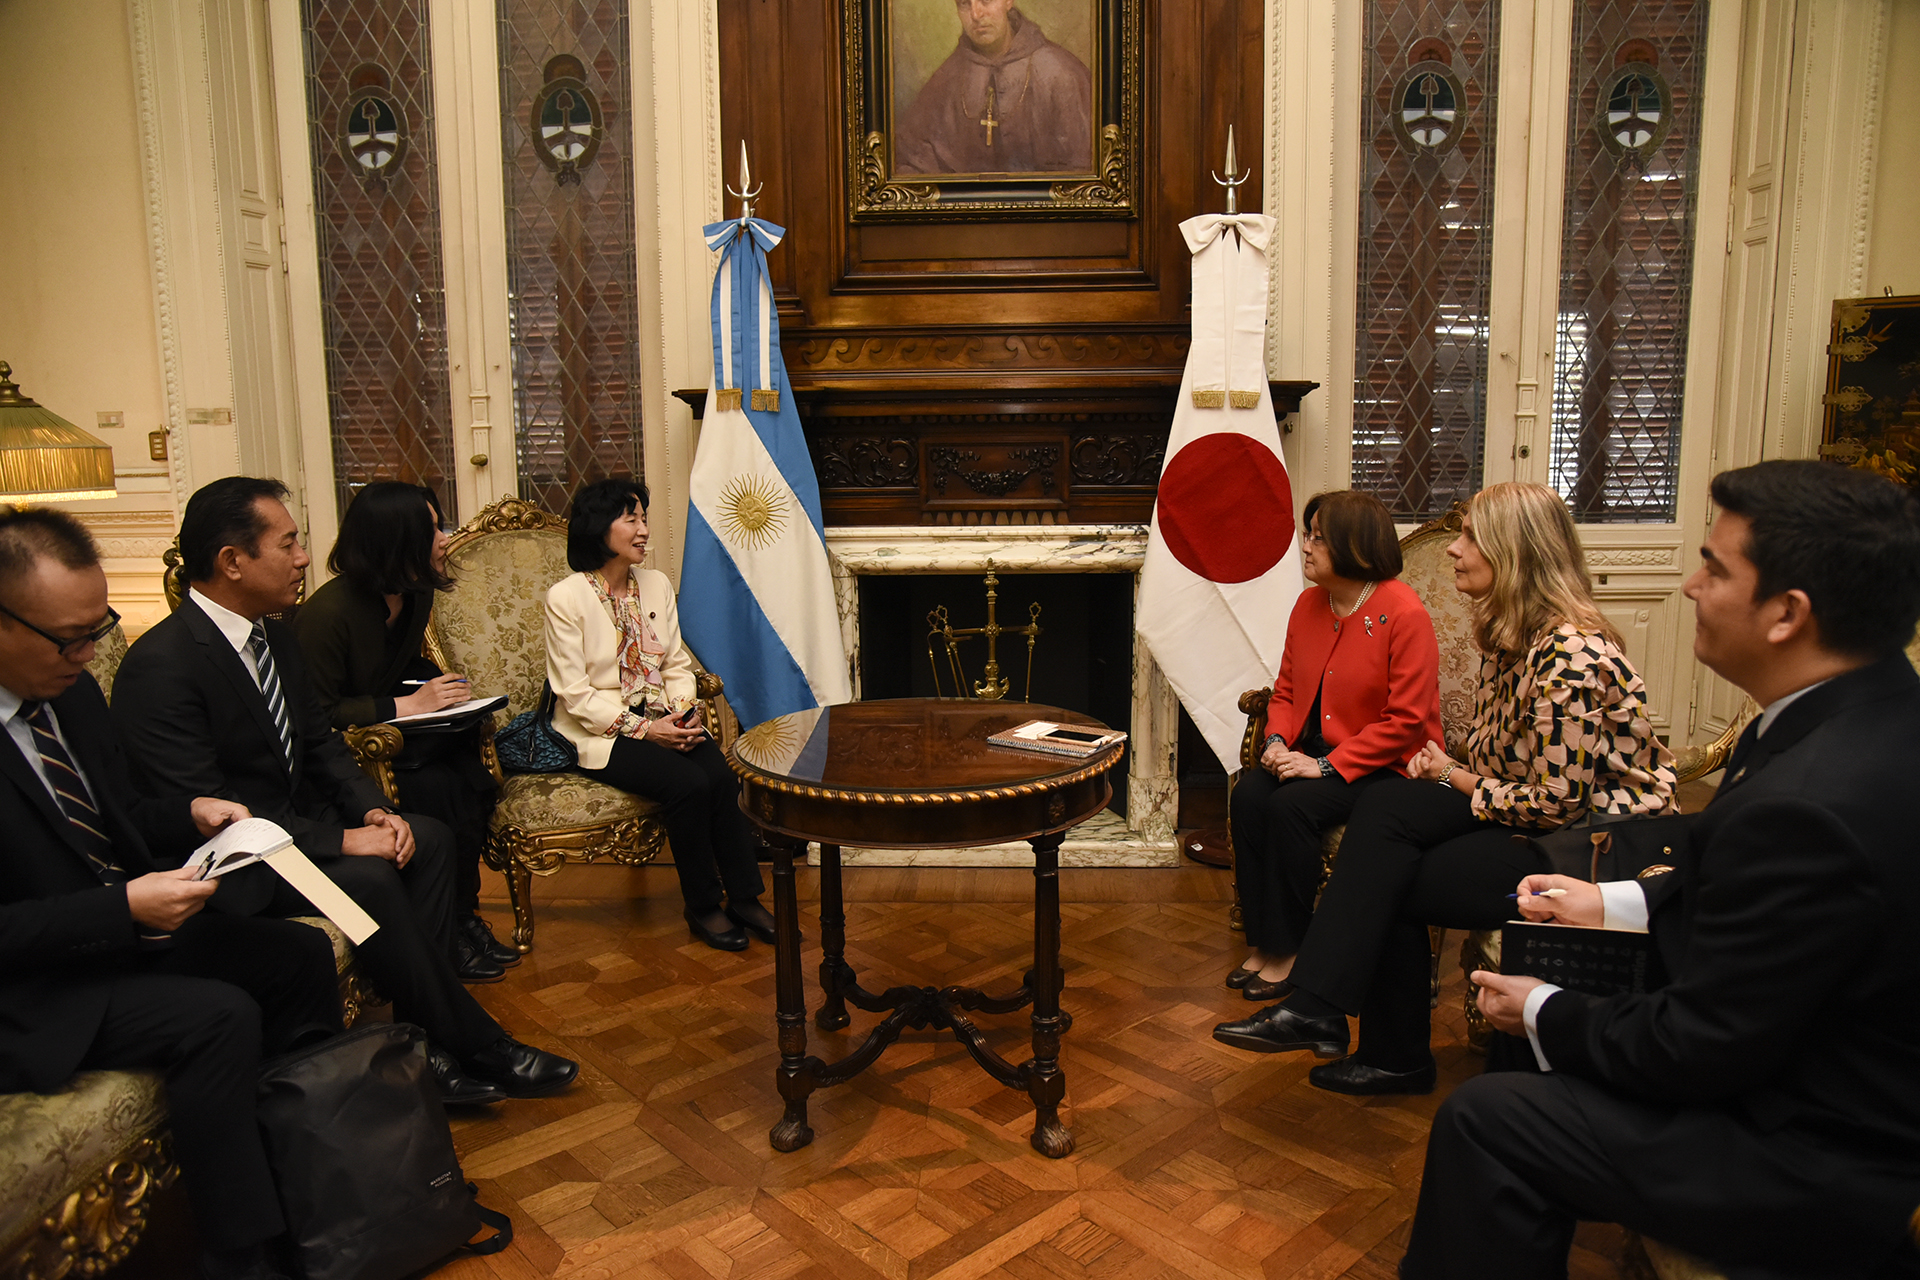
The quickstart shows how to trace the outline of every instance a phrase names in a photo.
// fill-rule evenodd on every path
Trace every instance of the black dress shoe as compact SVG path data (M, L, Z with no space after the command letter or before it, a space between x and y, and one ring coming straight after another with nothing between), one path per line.
M500 942L492 933L490 927L483 918L476 914L463 913L458 920L458 929L461 936L465 938L481 953L503 968L510 968L518 964L523 957L516 947Z
M1224 981L1224 985L1230 989L1241 990L1258 979L1258 969L1250 969L1243 967L1238 967L1231 971Z
M427 1049L428 1062L438 1086L443 1104L461 1106L494 1104L506 1100L508 1094L492 1083L469 1074L452 1055L430 1044Z
M736 905L730 903L726 910L727 917L735 924L762 942L771 945L776 939L774 917L755 899Z
M464 933L457 933L454 944L454 966L458 977L463 983L478 984L497 982L504 978L504 969L476 947Z
M551 1095L565 1089L578 1075L578 1063L525 1044L503 1035L486 1048L470 1056L464 1065L469 1073L495 1087L510 1098L533 1098Z
M1349 1042L1347 1019L1343 1016L1307 1018L1281 1004L1267 1008L1245 1020L1221 1023L1214 1028L1213 1037L1222 1043L1257 1052L1284 1052L1308 1049L1321 1058L1336 1058L1347 1054Z
M1289 980L1283 979L1272 981L1259 979L1242 987L1242 995L1247 1000L1262 1003L1281 1000L1292 993L1293 987Z
M1424 1095L1432 1092L1436 1084L1437 1070L1433 1062L1409 1072L1392 1072L1361 1064L1352 1056L1333 1062L1315 1066L1308 1073L1308 1082L1319 1089L1345 1094L1366 1096L1399 1094Z
M705 926L690 909L682 913L693 937L716 949L727 951L741 951L747 949L749 943L747 934L738 926L722 931L715 931Z

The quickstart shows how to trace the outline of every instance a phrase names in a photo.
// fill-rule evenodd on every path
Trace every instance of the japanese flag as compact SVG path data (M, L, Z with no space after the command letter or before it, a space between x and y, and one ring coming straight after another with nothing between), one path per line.
M1267 275L1265 248L1273 221L1261 215L1199 217L1182 224L1194 259L1193 340L1174 415L1143 568L1135 626L1194 722L1229 774L1237 769L1246 717L1237 709L1240 693L1272 684L1282 656L1288 619L1303 582L1295 545L1294 503L1264 368Z

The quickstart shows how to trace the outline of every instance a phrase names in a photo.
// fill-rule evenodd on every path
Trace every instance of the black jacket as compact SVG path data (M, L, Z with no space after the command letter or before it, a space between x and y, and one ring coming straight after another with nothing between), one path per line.
M1920 679L1903 655L1897 654L1811 690L1784 709L1710 805L1689 823L1689 847L1674 873L1649 883L1650 928L1671 976L1670 985L1649 995L1595 998L1564 991L1546 1000L1537 1019L1541 1045L1553 1066L1638 1097L1729 1110L1763 1133L1800 1139L1877 1171L1863 1194L1888 1194L1904 1215L1920 1202L1920 929L1920 847L1911 795L1920 761Z
M366 812L390 807L381 790L361 771L312 694L301 652L290 627L270 618L264 625L295 733L294 759L290 770L270 710L247 667L207 614L190 598L132 645L117 675L112 713L134 764L135 782L147 796L160 797L218 796L234 800L285 828L308 857L323 860L339 857L344 829L360 826ZM247 868L238 877L271 874L264 868Z
M45 1092L70 1077L94 1038L106 1008L109 987L97 979L129 965L136 956L136 936L124 888L103 886L73 839L73 826L9 735L0 744L0 856L0 1092L29 1088ZM191 795L149 800L134 793L106 703L92 676L83 674L72 688L50 703L61 732L98 805L116 860L132 880L163 865L179 865L201 841L190 817Z
M300 608L293 624L305 659L314 695L336 729L391 720L396 715L393 689L420 654L432 607L431 595L413 594L405 601L395 632L388 632L386 598L363 589L345 578L336 577L321 586Z

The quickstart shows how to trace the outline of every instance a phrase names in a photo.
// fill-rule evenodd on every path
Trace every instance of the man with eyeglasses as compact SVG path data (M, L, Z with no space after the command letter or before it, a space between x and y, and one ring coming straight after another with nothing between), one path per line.
M173 1138L203 1247L202 1274L212 1280L276 1277L264 1244L285 1229L255 1120L254 1093L261 1060L340 1031L339 997L331 946L322 932L296 922L203 911L224 884L172 869L205 837L249 812L235 801L213 798L136 799L102 691L84 666L117 622L96 548L84 527L61 511L0 508L0 720L7 730L0 752L0 987L0 1091L53 1092L79 1070L145 1068L163 1071Z

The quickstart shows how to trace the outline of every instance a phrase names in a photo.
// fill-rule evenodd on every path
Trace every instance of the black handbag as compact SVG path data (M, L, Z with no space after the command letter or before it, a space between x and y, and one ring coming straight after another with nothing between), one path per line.
M1687 815L1589 814L1553 831L1529 837L1530 843L1546 857L1554 873L1595 883L1635 879L1654 867L1673 869L1688 847Z
M424 1031L404 1023L364 1023L343 1035L274 1060L263 1069L256 1112L287 1224L291 1261L304 1280L400 1280L464 1247L476 1254L496 1253L512 1240L512 1225L506 1215L481 1207L461 1172L437 1086L426 1059ZM497 1233L475 1245L466 1242L485 1225Z
M549 682L543 682L542 692L535 709L515 717L506 727L495 734L495 749L502 768L505 772L522 773L560 772L577 764L577 752L573 745L553 728L551 722L557 700Z

